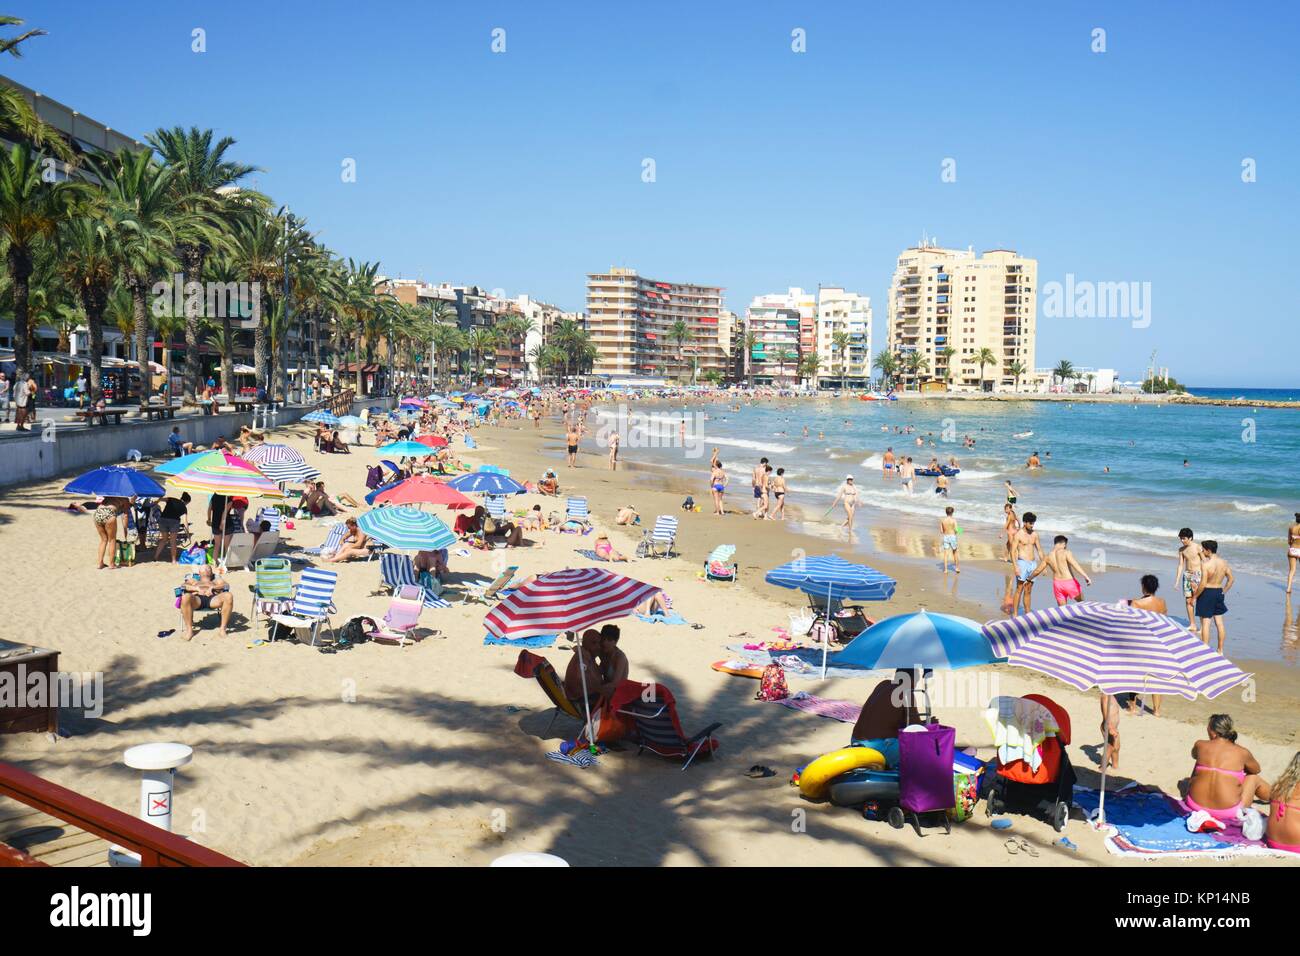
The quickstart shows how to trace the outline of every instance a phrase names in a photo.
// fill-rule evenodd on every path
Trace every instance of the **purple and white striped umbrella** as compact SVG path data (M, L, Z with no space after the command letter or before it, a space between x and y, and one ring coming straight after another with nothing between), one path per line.
M1008 663L1042 672L1083 691L1095 686L1108 694L1131 693L1179 695L1192 701L1201 695L1212 699L1251 677L1203 643L1184 626L1164 615L1120 604L1085 602L1034 611L1022 616L987 623L982 629L996 656L1008 658Z

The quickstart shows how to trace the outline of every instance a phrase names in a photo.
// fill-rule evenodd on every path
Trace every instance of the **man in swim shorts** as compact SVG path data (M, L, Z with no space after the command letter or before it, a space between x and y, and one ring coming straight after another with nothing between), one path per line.
M1038 534L1035 530L1036 514L1027 511L1022 518L1022 523L1013 540L1013 551L1017 572L1016 577L1018 584L1012 611L1013 616L1020 613L1023 605L1023 612L1027 613L1031 610L1032 582L1033 575L1044 559Z
M954 514L955 510L953 506L947 506L945 510L945 517L941 519L939 524L941 535L941 552L943 560L943 569L946 574L948 570L948 554L952 554L954 573L960 573L959 559L957 554L958 538L958 530Z
M1218 639L1218 653L1223 653L1226 636L1226 629L1223 618L1227 611L1225 596L1234 584L1234 577L1230 567L1217 553L1218 546L1215 540L1202 541L1202 563L1203 583L1196 596L1195 610L1200 622L1201 641L1208 646L1210 624L1213 620Z
M569 467L576 467L576 456L580 437L578 431L572 425L568 430L566 434L567 463Z
M752 471L752 483L754 503L752 517L761 518L765 516L766 510L766 490L769 459L764 456Z
M1192 529L1184 527L1179 532L1180 547L1179 552L1179 561L1176 574L1176 581L1181 585L1190 629L1196 632L1195 621L1195 598L1200 588L1203 574L1201 550L1195 541Z
M915 471L913 460L909 455L903 459L898 468L898 472L902 485L909 495L912 494Z
M895 466L895 456L892 447L888 447L882 458L882 478L893 478Z
M1053 595L1059 607L1071 600L1082 603L1082 588L1077 577L1081 575L1090 587L1092 583L1090 578L1079 564L1068 547L1068 537L1058 534L1054 539L1054 548L1043 560L1030 577L1030 581L1049 567L1053 575Z

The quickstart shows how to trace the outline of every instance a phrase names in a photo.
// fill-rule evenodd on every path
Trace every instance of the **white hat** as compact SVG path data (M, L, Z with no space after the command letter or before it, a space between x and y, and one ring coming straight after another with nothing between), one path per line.
M852 474L848 474L845 476L845 480L853 480L853 476Z

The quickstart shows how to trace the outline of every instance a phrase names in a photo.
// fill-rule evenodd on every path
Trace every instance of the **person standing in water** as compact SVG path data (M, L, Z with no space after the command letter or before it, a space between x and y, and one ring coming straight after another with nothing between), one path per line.
M899 476L903 487L910 496L913 492L913 485L915 474L915 469L912 457L909 456L904 458L898 468Z
M580 438L579 431L571 424L566 434L567 460L568 467L576 467L576 458Z
M958 554L958 536L959 530L954 515L955 509L952 505L945 507L945 516L940 519L939 526L941 537L941 553L943 561L943 570L946 575L948 568L948 556L951 552L953 563L953 569L955 573L961 573Z
M1189 528L1183 527L1178 534L1180 542L1178 566L1175 579L1181 588L1184 597L1190 630L1196 632L1195 617L1195 601L1200 589L1203 574L1201 550L1194 540L1194 532Z
M763 457L753 470L752 475L752 487L754 503L752 518L761 518L765 516L766 510L766 498L767 474L769 461L767 457Z
M1029 581L1048 568L1052 570L1053 578L1052 582L1053 594L1058 606L1063 606L1073 599L1078 604L1083 602L1082 589L1077 577L1082 576L1089 586L1093 585L1091 580L1068 548L1068 538L1063 535L1056 535L1053 550L1044 557L1042 562L1030 576Z
M1300 511L1294 514L1295 522L1288 528L1287 539L1288 571L1286 590L1287 595L1292 592L1293 581L1297 570L1297 565L1300 561Z
M895 472L896 458L891 445L886 451L882 457L882 477L886 479L893 477Z
M1006 498L1005 500L1007 505L1014 506L1018 500L1018 494L1009 479L1004 481Z

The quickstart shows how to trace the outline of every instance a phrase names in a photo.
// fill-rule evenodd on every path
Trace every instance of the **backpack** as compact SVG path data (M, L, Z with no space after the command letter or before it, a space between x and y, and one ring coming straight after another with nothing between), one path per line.
M376 465L368 467L366 483L367 488L373 491L383 483L382 477L383 473L381 466Z
M339 629L337 641L337 645L355 645L367 642L371 639L371 635L379 629L376 622L369 617L359 616L349 620Z
M755 700L772 701L781 700L789 697L789 693L784 670L779 664L771 663L764 667L759 691L755 695Z

